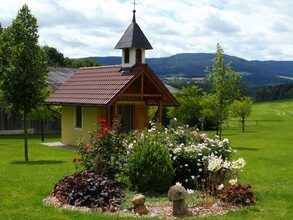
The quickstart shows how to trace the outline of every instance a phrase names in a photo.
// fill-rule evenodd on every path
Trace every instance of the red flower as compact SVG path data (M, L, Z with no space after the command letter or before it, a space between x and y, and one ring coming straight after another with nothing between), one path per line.
M106 119L100 119L100 123L102 124L106 124Z
M77 158L73 158L72 161L74 164L77 160Z
M125 136L123 135L120 136L121 139L125 139Z
M81 159L79 158L76 159L78 160L76 161L81 162Z
M103 138L103 136L101 135L99 137L101 141Z

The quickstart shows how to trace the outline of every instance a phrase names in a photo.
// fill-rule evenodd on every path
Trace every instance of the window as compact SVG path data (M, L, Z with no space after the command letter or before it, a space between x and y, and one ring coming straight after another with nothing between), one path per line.
M137 49L136 52L136 64L141 64L142 62L142 53L141 49Z
M124 54L124 63L129 63L130 56L129 49L130 48L126 48Z
M80 128L81 130L82 126L82 107L80 106L76 106L75 111L75 128Z

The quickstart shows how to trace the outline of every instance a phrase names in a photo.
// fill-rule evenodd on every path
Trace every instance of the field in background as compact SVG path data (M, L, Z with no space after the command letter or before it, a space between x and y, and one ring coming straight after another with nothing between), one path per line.
M239 176L239 182L243 184L251 184L256 197L258 201L256 205L234 213L232 212L224 216L211 217L203 219L293 219L293 171L292 167L293 151L293 100L287 100L283 101L257 103L253 105L253 113L247 120L246 132L242 133L240 125L236 119L230 120L224 127L223 138L228 138L237 151L235 158L242 157L248 162L243 171ZM119 219L112 216L107 216L96 213L81 213L74 211L59 210L55 208L43 206L42 201L50 192L53 186L61 177L75 171L74 166L71 161L73 157L77 157L76 152L70 150L53 147L44 146L40 144L40 138L35 136L29 139L29 151L31 162L27 163L23 162L24 158L23 153L23 141L21 138L0 136L0 219L96 219ZM44 141L49 142L59 141L59 137L50 136ZM215 132L207 132L212 136Z

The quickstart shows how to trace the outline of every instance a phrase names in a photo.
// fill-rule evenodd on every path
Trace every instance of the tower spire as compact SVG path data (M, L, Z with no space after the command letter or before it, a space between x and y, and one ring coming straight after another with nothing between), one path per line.
M135 15L136 11L135 7L137 4L135 1L135 0L134 1L132 4L134 5L133 12L133 17L132 22L136 22L136 18Z
M126 70L130 68L136 64L144 64L145 62L145 50L152 49L153 49L151 45L147 39L137 23L136 22L135 14L136 12L135 8L137 4L135 0L133 0L133 6L134 4L133 12L133 16L132 23L130 24L125 32L117 44L116 43L115 49L122 49L122 69Z

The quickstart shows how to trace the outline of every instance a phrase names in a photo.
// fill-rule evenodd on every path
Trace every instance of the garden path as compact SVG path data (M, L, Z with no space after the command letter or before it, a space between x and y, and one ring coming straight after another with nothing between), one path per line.
M64 144L60 142L52 142L50 143L42 143L42 145L55 147L67 149L72 150L77 150L77 147L75 146Z

